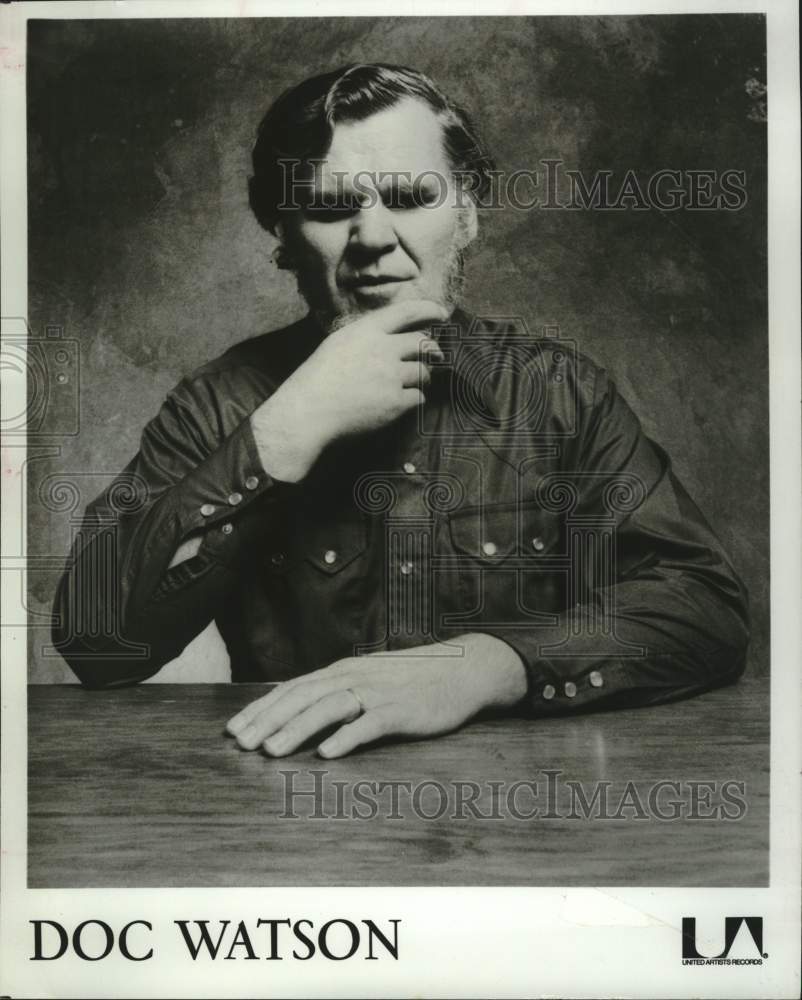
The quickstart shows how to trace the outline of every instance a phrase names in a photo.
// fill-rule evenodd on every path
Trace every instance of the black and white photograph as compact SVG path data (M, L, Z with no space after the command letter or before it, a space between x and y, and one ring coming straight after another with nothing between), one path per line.
M799 592L799 106L771 48L779 25L796 23L792 5L574 11L532 4L511 14L319 9L144 3L23 4L4 15L4 123L21 138L16 169L4 158L3 438L4 856L23 919L6 931L3 948L21 968L10 996L129 996L146 983L170 996L379 995L554 995L797 996L799 972ZM585 942L615 960L601 978L566 959ZM425 945L453 956L429 975L411 959ZM784 122L787 163L770 153L772 121Z

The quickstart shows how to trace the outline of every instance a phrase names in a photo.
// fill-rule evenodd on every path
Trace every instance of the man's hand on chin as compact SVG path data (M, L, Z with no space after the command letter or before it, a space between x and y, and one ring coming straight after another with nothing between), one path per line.
M246 707L227 723L227 732L235 737L240 747L249 751L262 747L271 756L279 757L292 753L318 732L340 725L317 749L324 758L342 757L359 746L386 737L417 738L440 735L456 729L484 709L510 707L525 697L527 685L525 671L519 655L503 641L481 633L463 634L449 646L439 644L340 660L325 668L284 683ZM454 655L456 646L462 647L462 655Z

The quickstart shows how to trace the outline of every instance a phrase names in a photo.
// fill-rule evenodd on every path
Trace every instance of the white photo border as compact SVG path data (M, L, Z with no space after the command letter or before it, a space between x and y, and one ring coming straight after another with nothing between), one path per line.
M408 0L402 12L383 2L252 2L132 0L128 2L24 3L2 6L2 133L0 186L3 317L27 317L27 251L25 74L26 19L387 15L582 15L684 13L764 13L767 17L769 118L769 329L771 476L771 752L770 885L765 888L459 888L27 889L26 679L27 641L25 629L2 627L2 920L0 924L0 994L16 997L261 996L517 996L797 997L799 986L802 726L800 722L801 607L800 456L800 143L798 14L793 0L763 2L518 2L500 9L497 3ZM395 963L192 962L171 921L201 918L240 920L299 914L320 922L339 916L401 918L405 928L403 954ZM31 963L30 920L44 916L72 923L99 917L116 926L137 919L153 922L154 960L135 964L113 954L99 966L68 956L56 963ZM719 921L724 914L761 914L772 960L739 970L684 967L676 959L682 916L689 913ZM4 558L25 558L24 448L13 448L4 458L2 532ZM16 574L2 573L2 620L13 621L21 600ZM10 412L21 412L25 405L7 385Z

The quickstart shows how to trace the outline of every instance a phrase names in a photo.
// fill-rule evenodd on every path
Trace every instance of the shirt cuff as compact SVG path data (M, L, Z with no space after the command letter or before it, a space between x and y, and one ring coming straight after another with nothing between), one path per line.
M555 626L497 626L480 630L505 642L517 653L523 662L527 678L527 693L522 703L538 716L553 716L580 711L624 700L639 686L636 673L624 659L610 648L611 641L588 635L570 635L570 619L566 616ZM636 663L643 664L643 659L637 658Z
M208 529L221 523L223 533L227 522L251 506L253 502L277 485L287 486L275 480L263 469L253 435L250 418L246 418L220 445L212 454L193 470L171 490L172 506L178 520L179 534L183 537L195 531Z

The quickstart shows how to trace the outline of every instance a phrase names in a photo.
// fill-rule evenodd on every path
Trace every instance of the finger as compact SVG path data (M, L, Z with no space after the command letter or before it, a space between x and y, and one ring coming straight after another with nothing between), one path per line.
M380 328L387 333L396 333L430 323L445 322L450 314L448 309L443 304L430 300L403 300L375 311L373 315Z
M431 359L443 362L445 356L442 349L437 341L425 336L418 346L419 356L422 361L427 362Z
M408 410L424 405L426 402L426 397L420 388L411 387L409 388L402 388L401 393L401 405L403 409Z
M267 694L247 705L242 709L226 723L226 730L230 735L235 736L245 729L262 709L276 701L281 694L285 692L287 688L294 685L297 681L288 681L280 683Z
M387 706L369 711L355 720L343 726L319 745L317 753L328 759L344 756L357 747L393 733L395 728L392 710Z
M265 751L272 756L281 756L291 753L312 736L335 723L350 720L361 710L353 694L349 690L341 689L327 695L299 714L290 719L286 724L262 743Z
M348 686L347 680L341 681L334 677L297 685L273 702L262 708L241 731L236 734L237 741L242 748L251 750L255 749L266 739L283 727L292 719L332 692L342 690ZM349 701L353 707L353 696Z
M420 331L395 335L391 343L391 349L395 356L402 360L425 360L432 359L442 361L444 357L443 353L437 342Z
M230 735L235 736L244 730L254 719L261 712L269 707L292 690L300 685L342 673L347 669L351 661L347 658L297 678L292 679L280 683L267 694L247 705L227 722L226 729Z
M415 387L424 387L430 384L431 380L431 373L429 368L425 364L410 361L402 363L402 385L404 388Z

